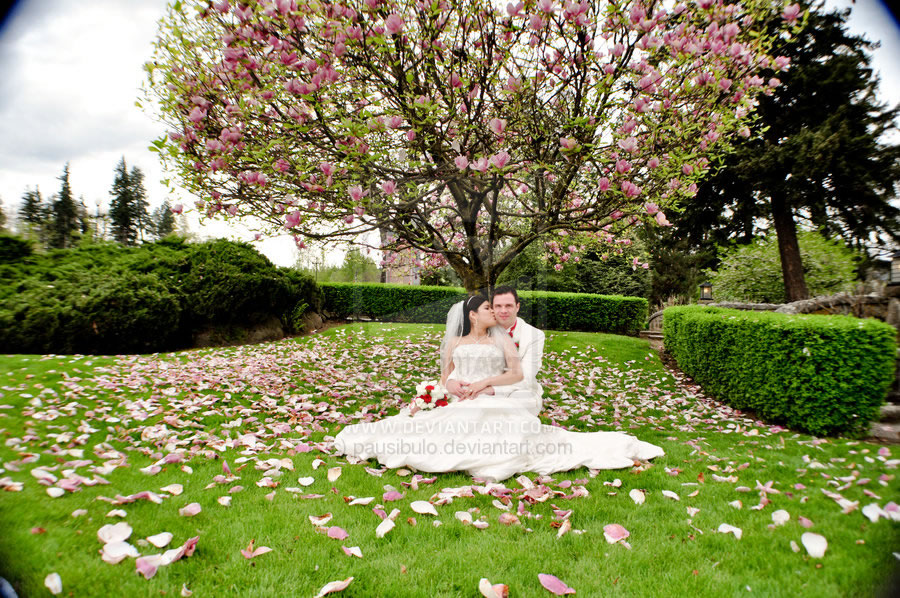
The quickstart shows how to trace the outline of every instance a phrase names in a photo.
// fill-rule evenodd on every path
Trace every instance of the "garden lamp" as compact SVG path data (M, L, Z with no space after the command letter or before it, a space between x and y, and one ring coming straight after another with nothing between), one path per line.
M891 255L891 260L889 278L888 284L892 286L900 285L900 249Z
M705 282L699 285L700 289L700 301L712 301L712 286L709 282Z

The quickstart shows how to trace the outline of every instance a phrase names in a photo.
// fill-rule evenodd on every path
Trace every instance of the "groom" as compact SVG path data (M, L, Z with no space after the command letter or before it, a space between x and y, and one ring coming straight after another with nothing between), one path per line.
M535 416L541 411L543 388L536 382L536 377L541 368L545 337L544 333L518 317L520 303L516 290L510 286L495 287L492 297L492 307L497 324L508 332L516 345L523 372L523 380L503 389L505 394L529 401L529 410ZM448 384L448 390L453 394L459 395L465 393L464 384L452 379ZM497 389L489 387L483 391L489 394L495 394Z

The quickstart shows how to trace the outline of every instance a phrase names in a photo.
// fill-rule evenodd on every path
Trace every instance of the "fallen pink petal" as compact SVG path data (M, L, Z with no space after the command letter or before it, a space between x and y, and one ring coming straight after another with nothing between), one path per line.
M340 592L347 588L353 580L355 578L351 576L343 580L330 582L323 586L319 592L314 598L320 598L328 594L333 593Z
M540 583L545 589L556 595L576 594L576 590L568 586L554 575L541 573L538 576Z
M609 524L603 527L603 533L608 543L612 544L628 538L630 535L629 531L619 524Z

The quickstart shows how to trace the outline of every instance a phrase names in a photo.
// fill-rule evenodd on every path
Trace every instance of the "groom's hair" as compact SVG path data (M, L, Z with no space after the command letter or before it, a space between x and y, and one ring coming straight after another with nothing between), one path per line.
M493 298L499 295L506 294L512 294L517 304L520 302L516 290L511 286L505 285L503 286L496 287L491 295L491 299L493 302Z

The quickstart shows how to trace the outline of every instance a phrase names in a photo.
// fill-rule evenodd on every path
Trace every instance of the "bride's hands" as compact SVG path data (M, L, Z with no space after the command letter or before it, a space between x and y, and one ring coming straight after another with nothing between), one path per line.
M465 393L461 398L461 400L468 400L473 399L483 394L488 395L493 395L494 391L493 387L483 381L468 384L465 389Z
M448 392L453 395L462 398L466 392L466 388L468 384L462 381L454 379L451 379L446 382L445 386Z

